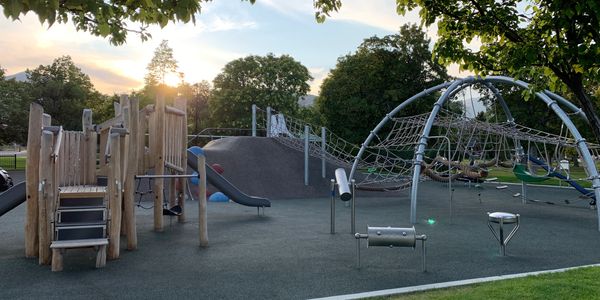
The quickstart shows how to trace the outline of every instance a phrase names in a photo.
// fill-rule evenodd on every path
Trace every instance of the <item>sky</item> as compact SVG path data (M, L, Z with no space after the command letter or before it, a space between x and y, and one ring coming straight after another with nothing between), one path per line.
M45 24L41 24L33 13L21 17L19 21L11 21L0 14L0 64L9 75L52 63L55 58L64 55L70 55L83 72L89 75L97 90L107 94L131 92L142 87L147 65L150 61L156 48L163 39L167 39L186 82L193 83L205 80L211 82L228 62L250 55L288 54L308 68L314 78L310 83L311 93L317 95L322 81L335 65L338 57L353 53L364 39L376 35L380 37L398 32L399 27L407 23L420 23L417 12L411 12L403 16L396 15L395 0L344 0L341 10L319 25L314 18L314 9L310 0L259 0L253 5L246 1L232 0L218 0L203 4L201 14L196 16L196 24L170 23L165 28L151 27L152 39L142 43L138 36L129 33L126 45L114 46L106 39L83 32L77 32L71 24L55 24L50 28ZM428 35L434 42L436 27L426 29ZM450 66L449 74L461 77L456 66ZM174 85L179 79L174 75L166 81Z

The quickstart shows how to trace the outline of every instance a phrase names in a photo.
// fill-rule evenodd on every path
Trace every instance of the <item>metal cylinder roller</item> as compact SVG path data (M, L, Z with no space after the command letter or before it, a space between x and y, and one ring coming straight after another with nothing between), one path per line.
M414 227L410 228L388 227L367 227L368 242L367 246L378 246L401 247L415 247L416 243L416 232Z
M352 199L352 195L350 191L350 186L349 186L345 170L343 168L339 168L335 170L335 176L338 187L338 191L340 196L341 201L348 201Z

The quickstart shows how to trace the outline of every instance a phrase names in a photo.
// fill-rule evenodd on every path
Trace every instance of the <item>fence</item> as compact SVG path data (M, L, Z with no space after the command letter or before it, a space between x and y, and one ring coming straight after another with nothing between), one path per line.
M9 170L24 169L25 165L24 164L25 158L21 158L16 154L0 154L0 168L6 169Z

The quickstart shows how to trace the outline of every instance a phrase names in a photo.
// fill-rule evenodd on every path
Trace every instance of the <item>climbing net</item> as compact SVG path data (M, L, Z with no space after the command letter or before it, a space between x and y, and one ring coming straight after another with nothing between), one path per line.
M359 150L358 146L347 141L326 128L316 126L300 119L285 115L273 109L270 110L270 120L266 110L257 107L257 129L264 129L267 135L275 139L282 144L299 151L304 151L306 137L308 134L309 155L316 158L323 158L333 164L344 167L348 167L352 165L353 161Z
M496 166L512 168L517 160L523 160L523 155L533 155L547 162L559 160L559 155L569 148L577 149L577 142L567 135L567 131L558 135L508 122L487 122L442 108L435 118L424 153L424 161L420 180L433 180L446 182L457 179L482 180L487 177L489 167ZM415 153L430 113L425 113L406 117L392 118L385 129L378 132L362 154L357 166L357 172L354 177L359 188L370 190L397 190L409 187L412 181ZM272 108L268 118L267 111L257 107L257 128L284 145L299 151L304 151L307 136L309 153L312 157L323 158L333 164L344 167L350 167L353 163L360 147L341 138L328 129L312 125L300 119L284 115ZM587 143L593 156L600 157L600 145Z
M488 168L493 166L512 168L516 162L523 161L527 163L534 159L548 164L552 161L557 162L564 157L564 149L577 149L577 141L567 136L567 132L558 135L512 123L490 123L452 112L442 108L434 120L425 151L421 179L431 179L445 182L461 178L476 181L485 179L488 174ZM368 147L375 156L371 157L365 156L364 160L371 163L372 172L365 179L371 183L377 183L389 181L408 180L412 173L413 159L425 125L430 113L391 119L392 128L381 138L377 135L377 142L371 142L371 146ZM587 143L592 155L598 157L600 145ZM547 172L553 172L551 165Z

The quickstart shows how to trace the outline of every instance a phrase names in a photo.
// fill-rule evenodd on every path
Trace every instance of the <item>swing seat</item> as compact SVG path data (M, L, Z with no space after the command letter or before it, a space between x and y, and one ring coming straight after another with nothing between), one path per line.
M163 208L163 215L172 216L179 216L182 214L182 210L180 206L178 205L176 205L169 209L167 208Z
M545 181L551 178L548 176L541 176L533 174L527 170L526 166L522 164L515 164L513 168L513 172L515 176L519 179L524 182L531 183L536 183Z

